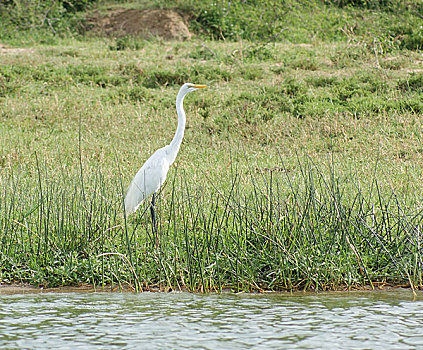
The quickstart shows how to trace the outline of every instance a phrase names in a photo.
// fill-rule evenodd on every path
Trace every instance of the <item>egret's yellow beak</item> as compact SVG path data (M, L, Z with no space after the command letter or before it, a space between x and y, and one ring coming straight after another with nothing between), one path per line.
M194 88L205 88L208 86L206 85L193 85Z

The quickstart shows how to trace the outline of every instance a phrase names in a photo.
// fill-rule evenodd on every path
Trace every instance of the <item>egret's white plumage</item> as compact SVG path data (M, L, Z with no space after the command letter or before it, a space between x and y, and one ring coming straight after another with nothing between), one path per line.
M198 85L186 83L180 89L176 99L176 106L178 117L178 124L176 132L173 139L170 144L154 152L152 156L148 159L137 173L129 187L125 200L125 210L127 215L136 211L141 203L151 194L157 192L166 179L167 174L170 166L175 160L181 144L184 134L186 119L185 113L183 107L183 101L186 94L197 89L206 87L206 85Z

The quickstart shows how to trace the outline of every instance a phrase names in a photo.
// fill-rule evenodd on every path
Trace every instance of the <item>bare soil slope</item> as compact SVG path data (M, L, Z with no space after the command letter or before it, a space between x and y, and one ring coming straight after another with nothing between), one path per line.
M146 9L142 10L134 9L117 9L107 13L106 15L98 13L93 14L87 21L92 31L102 34L106 34L116 36L130 35L147 37L152 36L157 36L166 39L187 40L191 38L191 34L189 31L184 18L176 11L169 9Z

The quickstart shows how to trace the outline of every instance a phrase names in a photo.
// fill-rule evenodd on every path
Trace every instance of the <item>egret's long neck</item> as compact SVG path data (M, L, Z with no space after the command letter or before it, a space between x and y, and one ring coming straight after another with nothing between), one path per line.
M186 121L186 116L183 107L183 102L185 94L178 93L176 100L176 106L178 118L178 124L177 129L173 138L170 144L171 155L171 162L172 164L176 157L183 139Z

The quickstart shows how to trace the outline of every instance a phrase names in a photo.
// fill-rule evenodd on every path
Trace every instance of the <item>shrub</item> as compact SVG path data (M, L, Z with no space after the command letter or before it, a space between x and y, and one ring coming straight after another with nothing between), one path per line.
M73 22L68 14L83 10L89 6L97 2L97 0L7 0L0 2L0 12L1 20L5 26L10 25L16 29L21 30L30 30L46 28L55 34L59 32L79 27ZM69 21L63 21L66 17Z
M280 19L286 14L289 7L284 2L277 0L253 0L249 1L231 0L224 0L217 2L212 2L209 4L204 4L199 8L195 19L197 29L200 28L215 39L230 39L235 40L239 38L248 39L262 39L271 40L276 38L282 29Z

